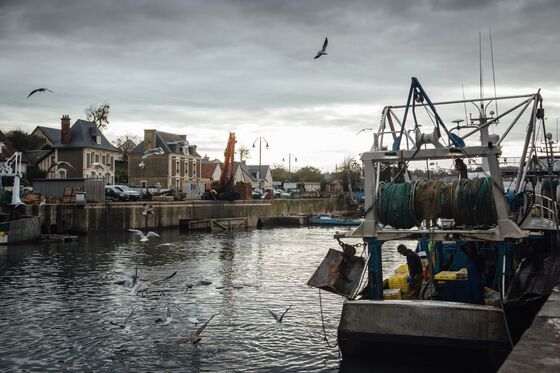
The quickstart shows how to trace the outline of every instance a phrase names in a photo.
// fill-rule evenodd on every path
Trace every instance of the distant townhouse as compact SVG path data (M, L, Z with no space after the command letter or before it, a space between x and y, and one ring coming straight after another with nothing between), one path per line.
M200 181L205 184L205 189L209 189L212 181L216 181L220 179L221 174L222 170L222 162L216 159L211 160L206 156L201 159L201 174Z
M129 185L140 187L157 187L173 189L179 191L186 192L197 189L201 176L201 157L196 150L196 145L190 145L187 140L186 135L180 135L168 133L153 129L145 129L144 138L129 154L128 171ZM154 155L141 159L142 155L146 149L152 149L159 147L164 151L162 155Z
M257 187L260 187L264 189L272 189L273 185L272 174L271 169L269 165L247 165L251 173L257 181ZM261 181L259 184L259 179Z
M68 162L71 166L62 165L56 169L52 169L46 177L51 178L104 178L107 184L114 184L115 170L115 161L118 151L106 138L94 123L79 119L71 126L71 121L69 115L62 115L60 129L41 126L36 127L32 134L44 138L47 144L52 145L52 155L42 155L41 160L38 164L39 168L45 171L53 164L60 161ZM48 162L42 160L49 156Z

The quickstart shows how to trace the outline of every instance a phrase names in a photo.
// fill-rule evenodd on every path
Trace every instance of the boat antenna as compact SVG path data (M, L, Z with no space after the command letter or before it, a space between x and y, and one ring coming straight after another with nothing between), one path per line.
M498 102L496 98L497 97L496 86L495 72L494 63L493 47L491 30L491 26L489 26L489 33L490 49L491 53L492 71L493 76L494 94L496 113L496 117L500 116L499 115L498 106ZM494 122L497 126L498 122L498 121Z
M465 98L464 87L463 83L461 84L462 90L463 100L465 116L465 122L467 126L468 124L468 120L466 104Z
M483 78L482 59L482 47L481 36L481 32L479 32L479 65L480 77L479 75L480 80L479 84L480 94L480 98L481 100L480 105L481 109L483 109L483 105L482 101L483 97Z

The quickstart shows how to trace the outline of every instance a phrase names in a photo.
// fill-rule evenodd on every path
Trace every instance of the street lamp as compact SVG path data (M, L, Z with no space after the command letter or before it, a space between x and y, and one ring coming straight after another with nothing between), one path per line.
M297 162L297 158L291 153L289 153L289 163L288 178L288 182L290 182L291 174L291 160L292 156L294 157L294 161ZM285 161L284 157L283 160L284 161Z
M257 176L259 183L259 189L262 189L262 181L261 174L262 176L261 163L261 151L262 141L264 141L266 145L265 148L268 149L269 147L267 140L263 137L259 136L253 143L252 147L255 148L255 145L258 139L259 143L259 166L257 174Z

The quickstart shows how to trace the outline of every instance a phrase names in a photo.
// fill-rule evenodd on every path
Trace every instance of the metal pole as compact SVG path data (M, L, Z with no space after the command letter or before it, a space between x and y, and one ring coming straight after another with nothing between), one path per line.
M261 174L262 173L261 166L261 153L262 137L259 137L259 166L258 175L259 185L259 189L262 189L262 184L261 179L262 181Z

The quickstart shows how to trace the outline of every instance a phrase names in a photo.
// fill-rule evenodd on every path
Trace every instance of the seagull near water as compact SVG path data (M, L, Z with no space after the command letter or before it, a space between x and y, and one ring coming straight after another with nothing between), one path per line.
M160 323L163 325L169 325L173 319L171 315L171 312L168 305L166 308L166 314L165 318L159 317L155 320L156 323Z
M140 237L140 241L143 242L145 242L149 240L149 237L160 237L160 235L152 231L149 231L146 235L145 233L139 230L133 229L129 229L129 231L134 233L138 235Z
M292 306L291 304L283 313L279 316L272 311L268 309L267 309L268 311L274 318L278 323L282 323L283 318L288 311Z
M316 56L313 58L316 59L322 56L323 55L327 55L326 50L328 44L328 40L326 36L322 49L318 51Z
M38 92L49 92L54 93L53 91L47 88L40 88L36 89L30 92L28 96L26 97L28 98L32 95Z
M165 153L161 147L157 147L155 148L145 150L142 156L141 155L141 159L144 159L150 156L155 155L161 155Z
M134 309L132 309L131 313L128 315L122 324L112 321L110 321L110 324L120 327L121 329L130 330L131 325L127 325L134 313Z
M183 338L177 340L176 344L181 344L186 342L190 342L194 345L198 344L201 340L200 336L211 320L217 315L221 313L221 311L217 313L212 315L202 326L195 331L193 331L189 337Z

